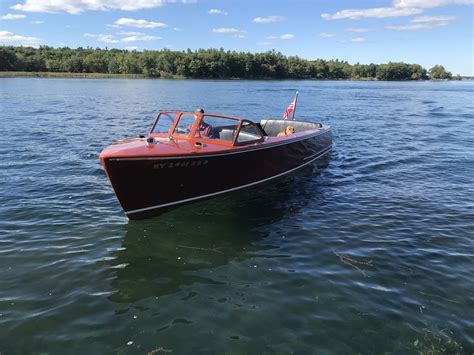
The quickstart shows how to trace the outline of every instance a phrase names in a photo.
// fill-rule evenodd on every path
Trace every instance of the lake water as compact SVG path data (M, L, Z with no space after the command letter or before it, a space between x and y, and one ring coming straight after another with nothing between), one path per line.
M295 354L474 353L474 82L381 82L112 80L12 78L0 80L0 353L96 354L197 353L234 354ZM254 119L281 116L298 88L300 94L296 115L299 119L325 122L333 126L334 148L328 169L318 173L309 167L272 184L183 207L149 220L130 222L121 210L97 157L102 149L115 140L147 132L157 110L205 107L206 111Z

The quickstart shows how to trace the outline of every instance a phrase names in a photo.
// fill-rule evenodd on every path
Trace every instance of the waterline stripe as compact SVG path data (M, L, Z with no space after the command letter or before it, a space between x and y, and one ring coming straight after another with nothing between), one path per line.
M305 159L313 158L306 162L301 165L289 170L279 174L254 182L229 189L221 191L208 194L186 199L163 204L150 207L143 208L125 212L128 215L132 214L146 211L165 207L174 205L193 201L206 198L225 193L230 192L244 188L261 183L283 176L307 165L331 151L332 145L326 148L322 151L318 153L312 155L308 157L304 158Z

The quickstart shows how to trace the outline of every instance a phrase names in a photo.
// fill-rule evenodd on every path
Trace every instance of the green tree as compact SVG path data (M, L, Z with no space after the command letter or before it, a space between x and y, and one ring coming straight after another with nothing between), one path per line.
M337 60L332 60L328 62L327 61L327 66L328 70L327 77L329 79L346 79L350 77L352 69L348 63L343 61L340 61L336 59Z
M412 64L411 67L412 72L411 75L411 79L414 80L423 80L427 79L427 72L424 68L417 64Z
M288 58L288 77L294 79L298 79L309 78L311 77L310 66L307 60L302 59L297 56L291 56L289 57Z
M452 78L452 73L448 71L441 65L436 65L429 69L429 74L431 79L448 79L448 80Z
M14 70L15 68L16 56L14 51L13 48L9 47L0 47L0 71L7 71Z
M310 62L309 66L310 68L310 74L312 78L317 79L327 79L329 76L329 69L326 61L325 61L321 59L317 59L316 61Z
M146 51L142 57L142 73L150 77L155 77L160 76L159 72L156 68L156 59L153 53L154 52Z

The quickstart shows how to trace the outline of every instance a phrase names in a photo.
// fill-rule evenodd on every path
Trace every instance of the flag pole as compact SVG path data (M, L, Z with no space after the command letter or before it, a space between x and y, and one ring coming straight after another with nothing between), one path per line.
M297 90L296 93L295 100L294 109L292 115L292 120L294 120L294 117L296 109L297 101L299 92Z

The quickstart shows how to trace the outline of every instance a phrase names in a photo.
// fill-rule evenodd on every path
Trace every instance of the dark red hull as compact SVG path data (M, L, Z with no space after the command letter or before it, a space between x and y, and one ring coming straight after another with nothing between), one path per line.
M157 215L173 207L262 183L288 174L325 157L330 153L332 146L332 137L330 127L314 131L310 131L307 135L290 138L277 142L270 142L247 147L243 149L212 153L202 153L170 157L157 156L131 157L104 157L103 163L118 199L129 219L139 219Z

